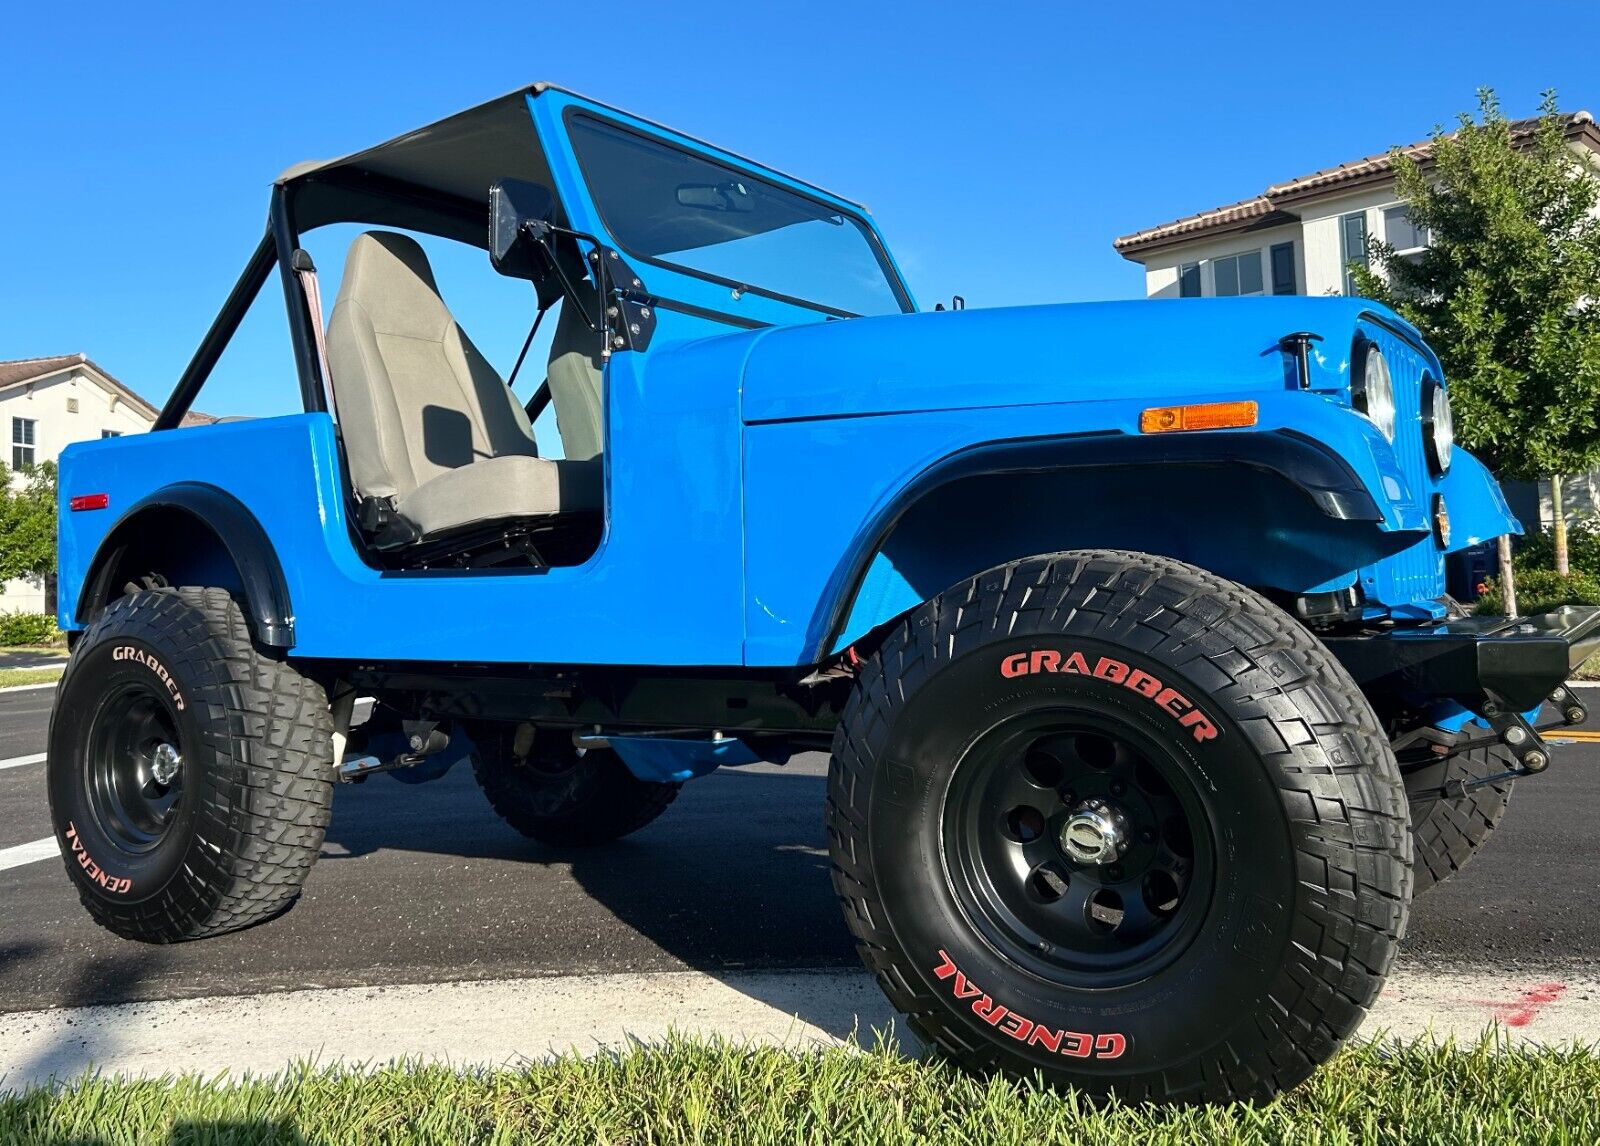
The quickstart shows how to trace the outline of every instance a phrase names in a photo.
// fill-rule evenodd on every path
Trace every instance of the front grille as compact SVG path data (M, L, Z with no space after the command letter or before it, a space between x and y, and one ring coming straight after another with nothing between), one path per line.
M1426 513L1435 486L1425 456L1421 416L1423 380L1429 368L1426 359L1407 341L1380 325L1363 321L1361 331L1375 343L1388 362L1397 406L1395 450L1407 482ZM1401 552L1361 571L1361 578L1369 603L1391 606L1424 605L1445 593L1444 565L1442 556L1431 534Z

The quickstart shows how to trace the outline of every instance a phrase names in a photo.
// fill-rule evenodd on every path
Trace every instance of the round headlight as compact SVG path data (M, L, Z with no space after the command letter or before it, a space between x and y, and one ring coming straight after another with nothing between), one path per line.
M1353 394L1353 402L1356 408L1368 417L1391 442L1394 438L1396 425L1396 410L1392 381L1386 361L1377 346L1370 342L1362 342L1358 359L1361 364L1361 373Z
M1424 436L1430 464L1437 476L1444 476L1448 471L1454 444L1453 414L1448 394L1444 386L1430 377L1423 407Z

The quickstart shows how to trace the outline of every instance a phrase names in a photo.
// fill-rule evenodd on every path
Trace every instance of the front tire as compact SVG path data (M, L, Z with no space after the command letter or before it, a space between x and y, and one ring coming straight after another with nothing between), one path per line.
M1443 795L1445 785L1470 781L1516 769L1517 758L1503 745L1486 744L1463 750L1443 760L1427 763L1405 774L1416 846L1415 889L1419 896L1460 871L1488 841L1505 814L1515 783L1511 780L1478 788L1461 795Z
M77 644L59 687L49 729L48 786L51 815L69 875L95 922L125 938L163 944L227 933L273 918L292 906L322 844L331 808L332 721L322 686L255 648L239 605L221 588L142 590L115 600L98 616Z
M1404 929L1411 892L1411 841L1399 768L1369 704L1339 664L1294 620L1258 595L1191 566L1147 555L1097 551L1033 558L994 569L935 598L905 618L864 665L834 741L827 810L835 885L862 958L915 1030L963 1066L1155 1101L1265 1099L1303 1079L1355 1031L1382 985Z

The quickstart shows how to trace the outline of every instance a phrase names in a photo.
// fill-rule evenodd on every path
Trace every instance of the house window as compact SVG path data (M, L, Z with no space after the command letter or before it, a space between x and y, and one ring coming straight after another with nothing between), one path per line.
M101 430L101 440L121 437L123 433L122 431L112 430Z
M1356 212L1342 217L1341 222L1343 264L1345 268L1344 277L1344 294L1353 296L1359 294L1350 268L1353 263L1364 268L1368 265L1366 212Z
M12 467L17 470L35 463L35 420L12 417Z
M1256 250L1237 255L1213 260L1215 295L1220 296L1262 295L1263 291L1262 260L1260 251Z
M1292 242L1272 245L1269 253L1271 272L1272 295L1295 295L1297 291L1294 246Z
M1202 295L1200 263L1196 262L1181 264L1179 271L1180 298L1196 298Z
M1411 220L1407 209L1403 205L1384 209L1384 220L1385 240L1399 256L1414 259L1428 246L1428 236L1426 228L1416 226Z

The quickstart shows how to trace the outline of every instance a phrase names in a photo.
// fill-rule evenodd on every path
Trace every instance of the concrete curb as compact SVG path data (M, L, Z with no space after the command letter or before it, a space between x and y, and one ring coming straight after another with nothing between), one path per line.
M59 681L54 681L25 685L17 685L0 687L0 694L18 692L32 691L46 689L54 689L58 687Z
M295 991L244 997L217 997L0 1015L0 1089L75 1077L91 1067L118 1075L151 1076L185 1072L278 1073L297 1061L373 1065L404 1058L472 1067L511 1065L567 1051L590 1053L625 1047L632 1038L653 1044L673 1031L798 1048L825 1046L895 1031L895 1016L874 982L864 971L745 972L717 975L689 971ZM1497 1025L1519 1043L1592 1043L1600 1039L1600 977L1554 972L1507 975L1487 970L1419 966L1395 971L1362 1031L1404 1038L1430 1035L1470 1041ZM901 1031L901 1044L916 1054L916 1045Z

